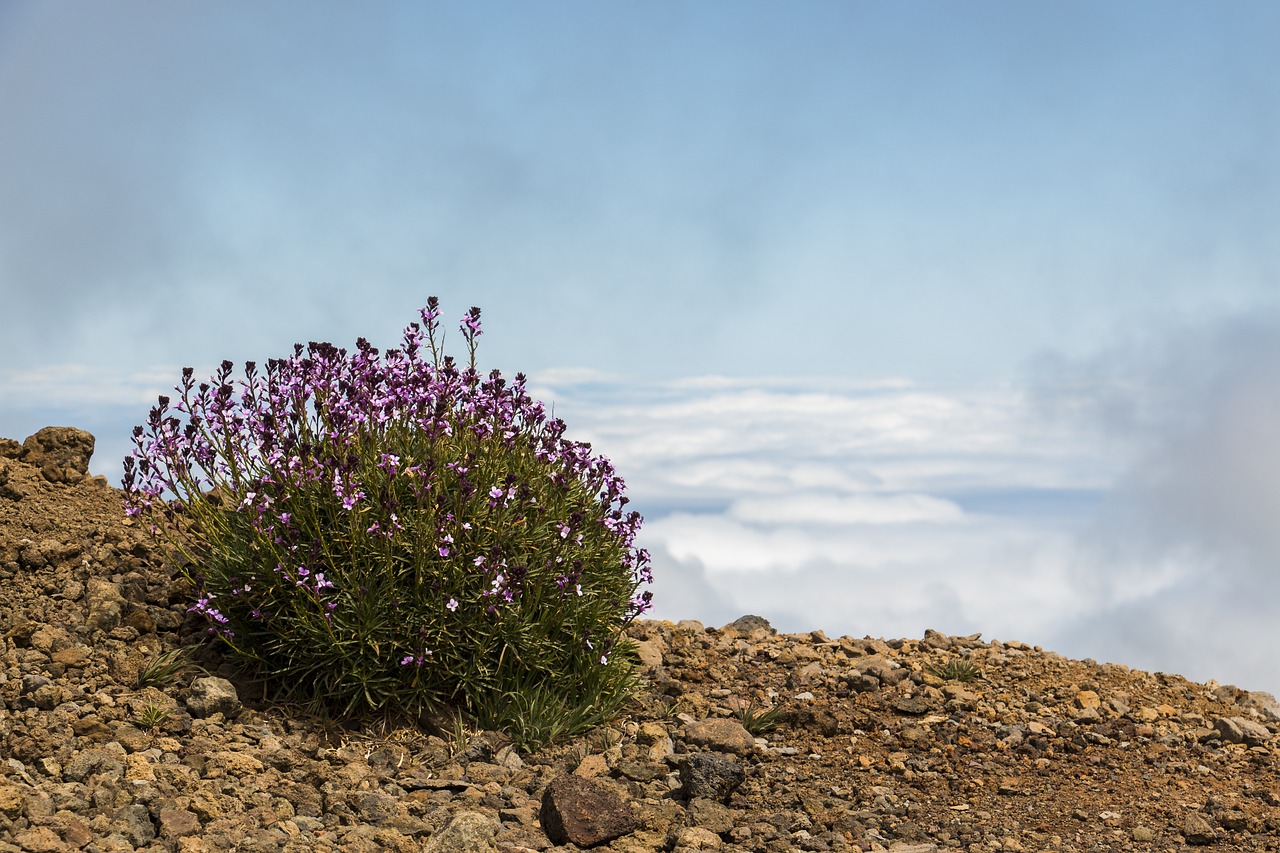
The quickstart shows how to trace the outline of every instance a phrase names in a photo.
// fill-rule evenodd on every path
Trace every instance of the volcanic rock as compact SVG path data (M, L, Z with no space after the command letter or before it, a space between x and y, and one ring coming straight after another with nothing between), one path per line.
M778 851L1052 851L1213 849L1276 852L1280 826L1280 706L1269 694L1098 662L1072 660L1024 643L929 633L919 640L778 633L757 616L723 626L641 620L627 627L628 638L646 645L642 687L624 716L579 738L530 754L497 733L420 727L412 721L373 720L342 726L270 700L244 681L189 607L192 591L141 526L125 521L120 491L64 475L76 459L51 461L65 479L48 479L40 456L76 443L40 440L36 458L15 440L0 443L0 851L145 851L149 853L248 851L566 851L584 846L553 829L580 810L588 826L606 811L563 787L582 784L611 797L616 823L608 832L576 837L613 853L667 850ZM182 648L194 665L166 682L139 686L147 663ZM951 682L940 676L959 657L983 677Z
M49 426L38 431L23 442L20 459L40 471L45 480L54 483L76 483L85 477L95 444L94 436L85 431L70 427L59 427Z
M630 833L635 827L635 820L627 806L611 789L593 780L575 775L558 777L549 784L544 792L540 814L542 826L549 839L558 844L569 842L581 847L593 847Z

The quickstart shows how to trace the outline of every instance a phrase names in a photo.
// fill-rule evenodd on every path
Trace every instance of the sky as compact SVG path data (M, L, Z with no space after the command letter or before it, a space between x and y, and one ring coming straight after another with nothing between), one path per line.
M762 2L537 3L115 2L110 4L0 0L0 435L21 439L47 423L81 426L98 436L93 471L117 479L131 429L188 364L207 375L221 359L265 361L308 339L392 345L429 294L458 318L473 304L484 309L483 366L528 373L538 396L617 466L646 522L641 542L655 554L657 616L718 625L755 612L782 630L914 637L929 629L1023 641L1064 653L1280 693L1280 618L1280 286L1280 6L1270 2Z

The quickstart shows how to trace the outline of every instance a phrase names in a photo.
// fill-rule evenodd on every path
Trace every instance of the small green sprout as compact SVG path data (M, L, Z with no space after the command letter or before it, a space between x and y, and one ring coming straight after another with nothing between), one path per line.
M162 689L170 685L180 676L190 671L204 671L200 667L191 662L185 648L175 648L161 654L154 658L148 665L138 672L135 681L135 689L140 690L150 687Z
M155 701L150 701L133 721L142 729L150 732L168 720L173 712L163 704Z
M758 708L750 701L738 709L736 716L748 732L754 736L758 736L773 730L778 724L782 706L774 706L767 708Z
M970 660L964 659L954 659L941 666L932 665L927 667L928 671L939 678L949 681L967 682L985 679L982 670Z

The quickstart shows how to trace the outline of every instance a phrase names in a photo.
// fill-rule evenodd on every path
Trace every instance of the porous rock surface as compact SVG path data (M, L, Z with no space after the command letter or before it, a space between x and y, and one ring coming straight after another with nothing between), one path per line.
M11 851L566 851L580 849L561 827L548 836L542 817L583 815L575 791L616 809L594 850L827 851L1164 851L1206 846L1235 850L1280 850L1280 706L1266 694L1064 657L1019 643L936 634L905 640L778 634L758 616L718 628L650 621L632 626L648 680L634 708L613 725L537 754L520 754L498 733L478 732L443 738L405 727L341 728L259 700L207 644L195 652L205 669L157 686L138 686L138 673L159 654L198 641L205 626L185 612L191 592L170 573L146 533L123 519L121 493L69 463L31 465L18 442L0 440L0 853ZM953 661L969 662L982 676L967 682L938 676ZM771 730L753 723L768 708L779 709Z

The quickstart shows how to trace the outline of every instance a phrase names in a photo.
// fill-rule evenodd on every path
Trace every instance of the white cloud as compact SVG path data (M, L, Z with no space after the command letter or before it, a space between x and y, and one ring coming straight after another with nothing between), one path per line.
M759 612L784 629L899 636L919 635L925 628L1022 640L1073 654L1280 691L1270 651L1280 638L1272 602L1280 599L1280 430L1280 334L1260 334L1255 321L1238 331L1200 332L1159 346L1080 362L1042 362L1029 395L1012 388L929 388L907 383L833 383L827 380L691 378L675 382L627 383L592 370L543 373L534 394L552 403L577 437L614 459L646 521L640 542L654 553L656 616L721 624L746 612ZM4 402L95 430L101 452L93 469L115 476L130 428L178 374L166 368L113 379L91 366L66 366L0 374ZM87 407L98 413L92 424L62 414Z
M119 377L103 367L85 364L60 364L22 370L0 369L0 395L11 407L78 407L94 405L127 405L154 406L158 394L169 393L181 374L178 368L153 368Z
M745 498L734 501L728 509L728 516L741 522L761 524L846 525L924 523L945 523L960 520L964 513L954 502L920 494L870 495L844 495L824 493L799 493L780 498Z

